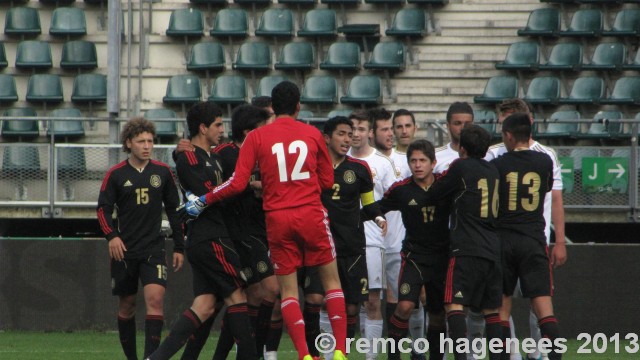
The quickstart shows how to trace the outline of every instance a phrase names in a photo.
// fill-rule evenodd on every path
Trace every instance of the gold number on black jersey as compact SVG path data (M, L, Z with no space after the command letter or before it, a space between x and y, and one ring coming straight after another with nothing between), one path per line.
M423 222L425 223L432 222L433 220L435 210L435 206L426 206L421 209L423 216Z
M368 279L366 278L362 278L361 277L360 282L362 285L361 293L363 294L363 295L368 293Z
M157 267L158 275L157 273L158 279L168 280L167 279L167 267L163 265L158 264L156 267Z
M478 187L481 191L481 195L480 218L488 218L489 214L489 187L487 178L483 178L478 180ZM499 182L495 180L495 184L493 194L491 201L491 210L493 217L497 216L498 208L498 188Z
M333 195L332 196L332 200L340 200L340 196L339 194L340 188L340 184L334 183L336 184L333 184L332 188L334 191Z
M149 204L149 195L148 193L149 189L147 188L138 188L134 191L136 191L137 198L136 196L137 205L145 204Z
M519 177L519 172L511 172L506 175L506 180L509 184L508 210L515 211L517 207L518 193L518 184L521 183L522 185L527 186L528 192L528 196L522 196L520 200L523 209L527 211L533 211L539 206L540 200L539 192L541 181L539 174L534 172L528 172L523 176L521 181L518 181Z

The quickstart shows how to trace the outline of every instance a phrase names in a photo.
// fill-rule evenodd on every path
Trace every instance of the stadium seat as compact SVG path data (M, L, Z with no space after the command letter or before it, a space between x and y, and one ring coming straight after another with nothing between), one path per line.
M287 77L278 75L273 75L271 76L266 76L261 78L257 89L254 97L267 96L271 96L272 89L281 82L290 80Z
M67 41L63 46L60 64L60 67L64 69L94 69L98 67L96 46L93 42L81 40Z
M531 41L524 41L522 42L518 42L511 44L508 50L504 61L496 64L496 69L503 70L537 70L540 60L540 52L538 43Z
M285 45L281 50L279 58L274 67L278 70L300 70L304 71L313 69L315 66L315 59L313 46L307 42L293 42Z
M62 83L59 75L53 74L34 74L29 78L26 95L26 100L29 102L43 103L46 111L46 104L56 104L64 101Z
M298 114L297 119L302 120L306 120L315 117L313 112L308 110L300 110Z
M581 44L570 42L565 43L558 43L552 48L548 63L539 65L539 70L564 71L566 70L571 71L579 71L581 67L583 59L583 49Z
M578 9L573 15L571 23L567 29L559 32L559 36L576 37L590 37L601 36L603 29L604 17L602 11L597 9Z
M255 31L255 36L287 37L290 37L295 35L294 29L293 14L290 9L270 8L265 11L262 15L258 26Z
M2 170L2 177L15 182L16 188L16 199L21 201L28 200L27 191L25 184L25 180L40 179L42 174L40 164L39 152L37 147L28 145L23 146L10 146L4 147Z
M7 35L15 35L19 36L36 35L41 34L40 18L37 9L26 7L12 7L6 12L4 33Z
M640 51L637 51L633 61L629 64L624 64L622 65L622 69L625 70L640 71Z
M603 99L601 103L604 104L621 105L630 104L640 105L640 76L630 76L628 77L622 77L617 80L609 98Z
M248 34L248 20L246 11L242 9L232 8L226 8L219 11L216 15L212 29L210 31L210 36L231 37L246 37Z
M382 103L382 96L381 81L378 76L364 75L357 75L353 77L349 83L346 95L340 98L340 102L344 104L349 104L365 106L366 105L378 105Z
M640 33L640 9L623 9L617 13L613 26L610 30L603 31L602 35L605 36L628 37L632 36L637 37Z
M75 2L75 0L39 0L40 3L51 5L67 5L71 4Z
M492 139L497 139L501 138L501 134L497 130L497 117L495 112L490 110L474 110L474 118L473 123L479 126L487 131L491 135Z
M2 123L2 128L1 133L3 137L20 141L33 139L39 136L39 128L38 121L34 119L20 119L16 120L4 120ZM37 115L35 109L28 107L24 107L22 108L11 108L4 111L3 116L6 117L36 117Z
M312 9L306 13L303 23L300 29L297 33L297 36L302 37L334 37L337 35L336 24L336 12L332 9Z
M360 48L357 43L349 42L334 42L329 48L326 57L319 67L323 70L349 70L356 71L360 69Z
M379 42L374 48L370 58L364 65L364 69L375 70L385 70L402 71L405 67L405 52L403 43L392 41L387 42Z
M514 98L518 97L518 89L519 87L517 78L512 76L497 76L489 79L481 96L474 96L474 103L497 104L506 99Z
M15 66L18 68L41 69L48 69L53 67L51 51L49 43L44 41L28 40L19 42L16 53L16 61Z
M219 42L202 42L194 45L191 49L189 60L187 64L187 70L194 71L224 71L226 62L225 59L225 55L223 47Z
M8 67L8 62L6 56L6 52L5 48L4 43L0 42L0 69Z
M240 70L250 70L255 71L259 70L263 71L267 71L271 69L271 52L269 47L270 46L263 42L247 42L242 44L236 56L236 60L233 64L233 69Z
M5 74L0 74L0 103L9 103L14 102L18 100L15 78L11 75Z
M107 98L107 91L106 76L101 74L80 74L75 77L73 87L73 91L71 97L72 102L81 103L104 102Z
M247 97L247 87L244 77L235 75L225 75L217 77L212 87L208 100L218 104L227 105L229 117L231 114L231 110L232 106L246 103Z
M576 111L555 111L550 117L548 123L547 121L545 132L537 132L536 137L540 139L567 138L572 138L578 136L580 125L580 113ZM563 121L561 122L555 122L557 121Z
M524 98L524 100L532 104L557 104L559 99L561 90L560 81L557 77L553 76L535 77L529 85L528 89Z
M156 127L156 136L161 140L165 139L170 140L174 140L177 135L177 121L156 121L159 119L177 119L177 115L174 110L168 109L148 109L144 114L144 118L153 121Z
M338 92L338 86L335 78L330 76L314 76L307 79L303 88L300 100L301 103L306 104L334 104L337 102Z
M416 4L435 5L445 5L449 3L449 0L408 0L406 1L410 4Z
M605 84L603 79L599 77L581 77L576 79L568 97L562 98L559 101L560 104L572 104L576 105L583 104L599 104L602 99L605 95Z
M71 201L75 200L75 190L72 185L74 180L80 180L84 178L86 174L86 159L83 147L56 147L56 159L57 177L63 188L62 201Z
M199 78L193 75L176 75L171 77L167 85L166 95L163 98L163 102L169 104L192 104L201 101L202 96L201 91L201 86Z
M532 11L529 16L527 24L524 28L517 31L518 36L527 36L550 37L557 36L557 33L560 29L561 20L560 17L560 12L555 8L540 8Z
M202 13L199 9L191 8L187 8L185 9L177 9L172 11L170 18L168 27L166 31L166 36L199 37L203 35L204 26Z
M63 120L53 121L53 119L47 128L47 136L51 136L53 134L55 138L64 138L66 139L83 137L85 133L82 120ZM48 117L57 118L82 118L83 116L80 110L75 108L64 108L53 110Z
M423 9L415 8L403 8L396 13L392 24L390 28L386 30L386 36L409 37L421 37L427 35L427 17L425 12Z
M336 109L338 110L333 110L328 113L327 118L331 118L339 116L349 117L353 111L354 110L346 109Z
M622 132L622 123L618 122L609 122L609 120L619 120L624 118L624 115L619 111L599 111L593 118L594 122L590 124L586 132L587 133L580 133L578 137L587 139L591 138L602 139L617 138Z
M601 43L597 45L589 64L582 64L582 70L591 70L612 71L621 69L625 62L627 56L626 47L623 43Z
M67 36L86 35L87 31L85 14L83 9L75 7L63 7L54 9L49 30L49 34L54 35Z

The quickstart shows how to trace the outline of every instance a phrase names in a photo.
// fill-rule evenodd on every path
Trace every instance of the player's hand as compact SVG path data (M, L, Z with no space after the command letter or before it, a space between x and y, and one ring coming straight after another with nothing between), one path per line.
M175 151L176 153L180 153L190 151L195 151L195 147L191 144L190 140L186 139L180 139L180 140L176 147Z
M109 252L110 258L115 260L118 261L122 261L124 258L124 254L127 250L121 238L119 237L115 237L109 241Z
M550 261L554 268L556 268L565 264L567 259L567 257L566 246L564 242L562 243L556 243L553 248L551 253L551 257Z
M207 206L206 201L206 197L207 196L203 195L199 197L195 195L188 191L186 194L188 202L185 205L186 212L193 217L197 217L205 210Z
M384 236L386 235L387 231L387 220L381 217L378 217L374 220L376 224L381 230L381 235Z
M255 181L251 181L249 184L252 189L253 189L255 197L260 198L262 198L262 182L259 180Z
M178 252L174 252L173 255L173 266L174 272L180 271L182 267L184 262L184 256L183 254Z

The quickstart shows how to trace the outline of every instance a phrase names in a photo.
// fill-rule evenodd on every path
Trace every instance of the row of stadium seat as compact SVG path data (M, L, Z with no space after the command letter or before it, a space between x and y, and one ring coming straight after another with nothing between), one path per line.
M615 6L621 4L629 3L634 4L640 4L640 0L539 0L544 3L567 4L573 4L577 5L586 4L593 4L608 5Z
M598 9L579 9L573 14L570 25L565 30L561 30L561 15L560 10L553 8L542 8L531 11L526 27L517 31L519 36L555 37L559 36L574 37L596 37L601 36L632 37L640 35L640 9L624 9L617 13L614 23L610 29L604 29L604 15L602 11Z
M40 128L38 120L33 119L39 115L34 108L28 107L6 109L2 114L3 117L19 118L15 120L3 120L0 132L1 136L6 139L22 141L36 139L40 134ZM55 138L61 138L65 140L73 140L81 137L85 135L84 127L81 120L67 120L63 121L54 121L52 126L47 126L46 136L53 134ZM64 108L52 110L48 115L51 117L74 118L80 118L84 116L79 109L73 108Z
M449 3L449 0L407 0L407 3L412 4L439 5L444 5ZM286 4L314 5L319 3L317 0L277 0L277 3ZM361 0L320 0L320 4L343 4L350 5L363 3ZM192 3L197 4L204 4L219 5L223 6L229 4L230 2L226 0L188 0ZM274 3L272 0L234 0L233 2L237 4L249 4L266 5ZM404 0L364 0L364 3L371 4L393 4L400 5L404 4Z
M97 51L95 43L83 40L75 40L64 43L59 64L61 69L94 69L98 67ZM15 67L29 69L49 69L53 67L53 62L51 48L50 44L45 41L31 40L25 40L18 43L16 51ZM6 55L5 47L4 43L0 43L0 68L5 68L9 66Z
M60 36L81 36L87 34L87 30L85 13L83 9L75 7L58 7L53 11L49 30L49 35ZM28 7L12 7L6 12L4 31L5 35L16 35L21 36L34 35L38 35L42 33L39 13L37 9Z
M30 102L47 104L48 103L59 103L64 101L62 82L60 76L56 74L34 74L29 79L25 99ZM73 103L93 103L106 101L107 91L106 76L101 74L79 74L74 78L72 94L70 98ZM17 93L15 80L13 76L6 74L0 74L0 102L9 103L17 101L19 98Z

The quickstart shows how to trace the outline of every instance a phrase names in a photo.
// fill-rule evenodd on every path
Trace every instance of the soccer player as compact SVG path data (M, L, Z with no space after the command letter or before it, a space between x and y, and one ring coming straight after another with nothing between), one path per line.
M229 329L238 346L237 359L257 360L255 341L248 314L247 301L243 289L244 283L240 274L240 260L223 219L223 209L219 204L205 209L198 218L188 223L187 244L186 248L188 259L192 267L194 300L190 308L183 312L162 344L149 358L150 360L168 359L176 353L186 342L191 335L213 314L216 301L223 298L228 307L225 324ZM182 187L191 199L195 195L203 195L210 191L213 187L222 183L223 171L220 157L211 151L212 147L219 144L224 132L222 120L222 110L212 102L201 102L192 106L187 115L187 122L192 145L196 146L194 152L188 151L178 153L176 163L178 176Z
M259 96L252 99L251 105L261 108L267 111L269 115L269 117L267 120L266 124L272 124L275 119L275 114L272 107L271 101L271 97L269 96Z
M383 324L381 306L381 291L386 288L385 261L384 257L385 245L385 237L374 223L370 221L364 222L366 242L366 259L368 275L369 298L365 304L366 314L360 313L361 333L372 343L373 339L382 338ZM392 160L370 146L369 140L373 135L373 125L369 115L366 111L356 111L348 117L353 121L354 127L351 148L347 154L357 159L365 161L368 165L372 173L374 186L374 200L381 200L384 194L397 179L395 166ZM378 350L371 347L366 355L366 359L376 359ZM388 227L387 232L391 231Z
M494 166L483 159L490 144L490 135L480 127L471 124L465 126L460 133L459 151L460 159L452 162L444 176L433 184L427 192L426 204L434 204L437 200L451 196L454 199L450 222L450 258L447 274L444 300L450 336L453 340L456 360L466 359L466 353L457 351L459 340L465 338L467 333L466 315L463 310L465 306L481 309L485 318L487 339L501 338L502 331L498 311L501 304L502 280L500 257L500 243L495 231L495 219L498 203L498 173ZM490 354L490 359L499 359L501 354Z
M427 309L429 313L429 323L427 338L430 345L430 360L442 359L443 353L439 347L440 335L445 333L446 328L443 299L448 260L450 199L443 199L436 204L427 206L424 200L427 189L434 183L435 177L432 172L436 163L434 146L427 140L418 140L408 145L407 156L412 176L394 184L378 203L384 212L391 210L400 210L407 231L402 248L402 267L400 272L398 305L391 317L388 326L389 336L394 339L396 344L408 334L409 319L413 311L420 303L421 288L425 286L427 297ZM400 359L400 352L389 352L389 359Z
M440 174L447 170L452 162L459 158L460 134L462 129L468 124L472 123L474 119L473 110L469 104L465 102L455 102L449 106L446 116L447 126L450 142L446 145L436 149L436 156L437 162L433 172L436 174Z
M553 292L550 262L544 229L545 225L543 200L546 194L551 191L553 184L553 162L549 156L529 148L532 124L528 113L516 113L507 117L502 124L503 142L508 152L492 161L500 173L499 208L497 220L499 237L502 243L503 287L504 294L500 311L504 339L511 337L509 322L512 298L518 278L523 296L531 299L531 306L537 316L543 337L553 340L559 337L559 327L553 312L551 297ZM561 354L553 351L548 355L551 360L561 359ZM509 360L509 355L505 353L501 358Z
M296 84L286 81L276 85L272 91L272 104L276 117L275 123L256 129L248 134L241 148L234 176L205 195L186 204L190 214L196 215L207 207L239 193L245 189L251 174L257 164L260 170L263 190L263 205L266 216L267 233L274 269L279 281L282 300L282 314L300 359L311 360L305 337L304 323L298 300L298 286L296 270L302 266L317 266L326 294L326 304L336 339L335 360L345 359L346 347L346 315L344 297L340 284L335 257L335 249L326 212L320 200L320 192L333 186L333 170L324 139L317 129L295 120L300 108L300 93Z
M98 200L97 215L100 226L108 243L111 262L112 293L119 297L118 316L118 327L120 340L126 359L137 359L136 348L136 329L135 316L138 281L142 283L146 308L144 357L155 351L160 341L163 324L163 302L167 280L167 269L164 239L160 234L162 209L163 203L173 234L174 248L172 263L174 271L180 270L183 264L184 238L180 220L176 212L180 202L174 179L167 165L151 159L155 129L154 123L140 118L133 118L126 123L121 131L122 149L130 155L128 159L112 167L107 173L102 183ZM117 224L112 220L113 210L117 209Z

